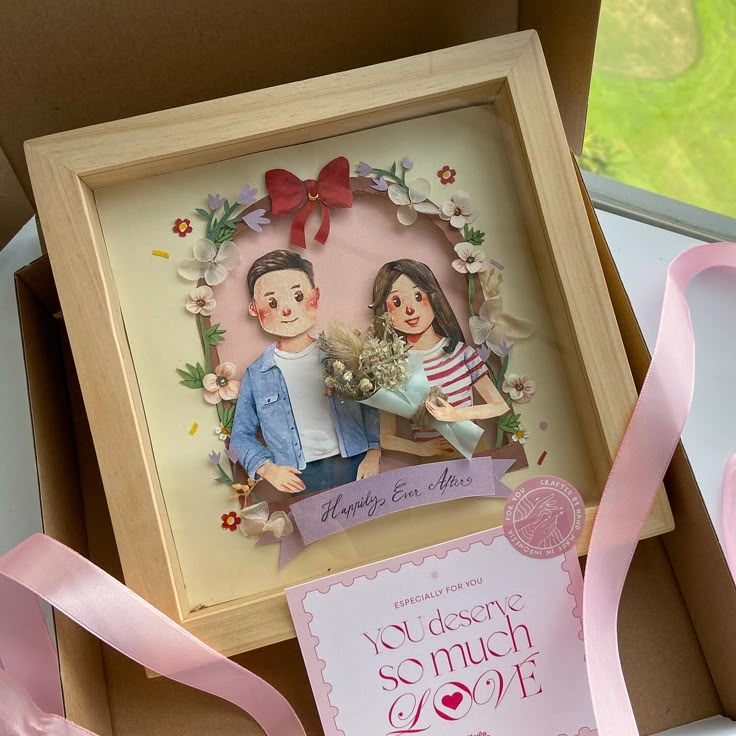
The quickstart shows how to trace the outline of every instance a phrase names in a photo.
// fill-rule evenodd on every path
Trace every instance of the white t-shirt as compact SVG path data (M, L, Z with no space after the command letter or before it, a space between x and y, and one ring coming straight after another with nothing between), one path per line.
M328 398L325 391L323 368L321 364L318 344L315 342L303 351L296 353L285 352L276 348L274 355L276 364L283 374L287 387L297 430L301 441L306 463L340 454L339 443L332 419Z

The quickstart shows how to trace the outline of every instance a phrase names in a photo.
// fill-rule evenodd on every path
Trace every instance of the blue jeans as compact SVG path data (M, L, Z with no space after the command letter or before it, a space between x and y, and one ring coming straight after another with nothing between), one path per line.
M352 457L346 458L336 455L307 463L306 467L299 476L306 486L306 490L292 496L304 495L336 487L356 480L358 467L367 454L364 452Z

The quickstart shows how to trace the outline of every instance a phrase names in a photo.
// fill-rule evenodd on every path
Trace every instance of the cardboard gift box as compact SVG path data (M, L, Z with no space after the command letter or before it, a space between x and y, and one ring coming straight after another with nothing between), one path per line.
M736 592L708 515L691 477L685 456L679 451L666 482L676 520L675 532L640 543L628 577L619 618L619 640L625 676L641 733L649 734L719 714L736 715L736 639L728 630L736 612ZM118 578L122 577L99 471L48 260L45 256L17 273L16 286L25 354L45 531L85 555ZM256 724L231 705L162 678L149 679L143 669L107 647L62 616L55 617L66 716L103 736L131 736L143 733L193 735L233 726L252 736L262 733ZM236 660L277 687L291 701L310 735L322 733L296 639L237 656ZM646 369L646 348L590 206L599 251L635 375L640 382Z
M172 85L155 85L138 91L133 68L102 89L99 104L83 112L70 90L79 80L60 85L57 94L68 93L69 108L44 116L54 106L47 93L24 128L0 130L0 144L8 155L0 163L23 191L30 192L19 151L23 138L86 124L379 61L533 26L540 34L571 147L578 150L582 139L598 4L569 0L550 14L544 3L524 0L483 5L469 1L452 11L468 23L446 24L446 9L422 2L422 34L411 32L415 9L406 3L406 19L386 18L382 26L365 26L360 3L348 13L339 44L330 44L330 29L306 28L314 21L298 3L279 3L279 12L296 18L280 38L281 44L307 38L296 54L259 54L270 61L244 83L205 85L202 77L212 78L211 69L202 62L198 73L193 71L197 53L177 69L177 79L192 83L186 94L171 98ZM736 637L729 637L727 625L736 612L736 593L708 516L681 453L667 482L677 526L675 533L640 543L628 580L620 616L620 642L624 669L641 733L652 733L720 713L736 714ZM48 261L44 258L19 272L16 280L33 421L45 531L81 552L120 579L122 575L93 445ZM56 620L63 693L68 717L102 736L152 733L185 735L207 733L230 726L255 736L261 729L234 707L161 678L149 680L144 670L95 640L59 615ZM293 704L310 735L322 733L297 643L292 639L235 658L276 686ZM603 265L634 372L641 381L648 356L592 210L588 208ZM348 42L363 30L366 39L401 28L407 29L407 42L400 46L382 45L358 57ZM152 52L160 68L169 68L186 53L168 46ZM219 56L218 68L230 69L243 58L235 39L224 45L233 56L233 64ZM277 29L266 28L249 54L256 58ZM189 2L177 12L192 24L198 16ZM163 19L158 8L139 40ZM103 36L94 28L85 32L98 42ZM39 29L53 20L53 13L39 20ZM109 22L111 16L99 15L91 24ZM321 7L322 12L340 12L335 4ZM112 44L113 53L128 53L117 43ZM373 3L371 17L381 12L380 4ZM316 56L306 52L316 47L326 51ZM66 64L78 64L74 50ZM109 61L100 44L96 51Z

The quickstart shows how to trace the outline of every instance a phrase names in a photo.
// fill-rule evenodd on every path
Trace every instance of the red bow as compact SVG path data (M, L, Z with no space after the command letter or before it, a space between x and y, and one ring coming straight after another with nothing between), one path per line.
M297 213L292 223L291 230L291 243L296 246L306 248L305 225L317 203L321 204L322 222L314 240L323 244L326 242L330 229L329 207L353 207L353 194L349 185L349 161L344 157L338 157L327 164L320 172L317 180L311 179L303 181L287 170L281 169L268 170L265 175L266 187L271 199L271 213L276 216Z

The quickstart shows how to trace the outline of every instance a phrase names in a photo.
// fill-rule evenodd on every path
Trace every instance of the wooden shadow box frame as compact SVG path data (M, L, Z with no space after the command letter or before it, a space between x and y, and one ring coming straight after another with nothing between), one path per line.
M196 611L190 609L157 474L142 401L95 201L95 189L284 146L297 144L472 105L493 103L505 130L506 144L530 239L598 486L602 488L637 396L538 38L531 30L347 72L27 141L26 152L38 209L94 439L126 583L139 594L219 651L230 654L274 643L295 635L283 592L252 596ZM648 537L672 530L674 521L662 489L641 536ZM578 553L586 553L597 506L587 506L585 531L578 543Z

